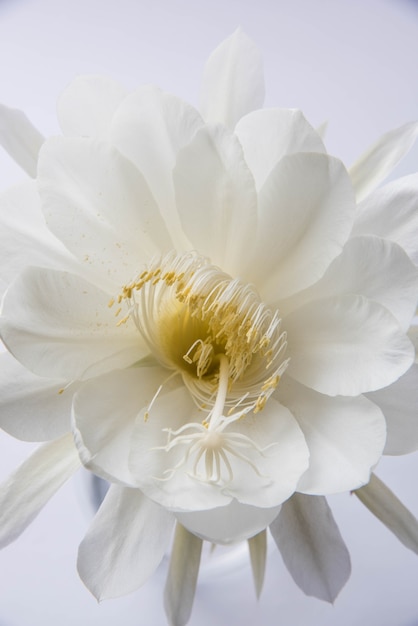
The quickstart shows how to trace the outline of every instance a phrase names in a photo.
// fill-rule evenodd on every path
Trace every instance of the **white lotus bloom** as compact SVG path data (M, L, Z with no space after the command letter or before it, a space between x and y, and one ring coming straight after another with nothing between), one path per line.
M39 154L36 179L6 192L0 202L2 230L2 280L8 285L2 304L1 336L10 353L3 356L2 427L18 438L48 442L3 486L0 538L6 545L26 527L50 496L82 464L112 485L79 551L79 572L96 597L115 597L138 587L158 565L167 547L175 520L178 524L166 595L167 614L174 625L188 622L200 558L201 539L222 543L248 538L258 593L261 589L265 558L265 528L269 526L292 575L305 592L332 601L350 574L349 556L323 496L364 486L384 451L399 454L418 448L416 353L407 333L417 306L418 176L413 176L372 191L413 143L418 127L412 123L385 137L348 172L339 160L327 154L320 137L299 111L278 109L255 110L262 105L263 85L260 55L250 40L239 30L212 54L205 70L201 108L204 118L192 106L151 86L129 93L111 80L93 77L77 78L59 100L59 117L64 135L45 140ZM22 163L37 154L38 144L25 148L6 109L8 135L4 143Z

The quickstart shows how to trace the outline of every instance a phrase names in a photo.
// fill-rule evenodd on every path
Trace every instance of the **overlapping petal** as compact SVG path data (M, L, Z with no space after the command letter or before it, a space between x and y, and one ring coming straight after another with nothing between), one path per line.
M40 155L38 183L43 209L49 227L86 267L86 274L94 272L95 280L103 288L119 290L123 284L131 280L142 267L145 261L162 250L172 249L171 240L157 206L141 173L109 143L95 140L74 138L70 139L55 138L47 141Z
M148 499L138 490L112 485L79 548L78 563L78 571L83 581L98 600L113 598L132 592L143 584L160 564L169 543L174 522L172 515Z
M323 274L329 265L340 253L351 231L355 207L350 180L341 162L326 155L310 153L302 154L298 153L284 157L272 171L259 193L259 211L253 271L251 277L264 299L269 302L287 297L317 281Z
M254 177L257 190L260 190L271 172L282 158L287 155L300 152L307 152L326 153L325 147L319 135L313 128L299 110L293 109L276 109L262 109L252 112L241 118L235 128L235 132L243 148L245 159Z
M378 461L384 449L386 437L386 425L384 417L379 407L364 397L349 398L340 396L332 397L320 394L288 379L280 387L279 394L282 401L291 410L304 434L310 453L309 468L301 478L297 490L309 494L328 494L351 490L368 482L371 470Z
M113 482L117 481L134 487L135 481L128 467L128 462L132 433L136 419L141 409L148 406L167 374L160 368L134 367L134 368L111 372L87 382L74 397L73 416L75 432L75 440L83 463L98 475Z
M0 327L3 340L12 354L31 371L41 376L71 380L86 378L131 365L148 353L132 321L118 327L114 312L108 307L109 296L83 279L68 273L29 267L10 287L4 299Z
M70 422L72 398L72 393L77 385L72 385L71 392L66 393L62 391L68 381L43 378L34 375L20 364L8 353L0 354L0 427L13 436L24 441L46 441L58 438L70 430Z
M339 395L354 396L389 385L406 372L413 362L415 352L412 343L400 328L395 318L381 305L362 296L344 295L311 302L294 311L285 318L283 324L288 336L288 353L290 361L287 373L297 381L321 393L333 396Z
M32 178L36 177L38 154L44 140L43 136L33 125L27 117L22 111L10 108L0 104L0 144L10 155L19 166Z
M260 52L253 42L241 29L237 29L234 33L219 45L210 56L205 67L201 89L201 111L206 121L210 123L220 123L232 129L240 118L251 111L260 108L264 100L264 81L262 63Z
M211 261L233 275L245 271L245 259L252 247L256 225L257 200L253 178L245 162L240 144L234 136L223 128L219 127L205 127L197 132L193 140L179 153L173 174L177 205L183 228L194 248L211 259Z

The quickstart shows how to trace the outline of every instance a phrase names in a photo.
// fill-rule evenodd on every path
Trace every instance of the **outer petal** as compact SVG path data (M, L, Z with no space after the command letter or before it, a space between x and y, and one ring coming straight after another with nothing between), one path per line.
M133 278L147 258L172 248L172 243L155 202L141 173L110 144L89 139L69 139L55 138L46 142L40 154L38 179L43 208L49 227L84 264L88 271L95 270L103 286L109 285L116 289Z
M381 522L387 526L407 548L418 554L418 521L412 514L383 482L373 474L368 484L354 492L361 501Z
M387 386L407 371L414 359L414 348L407 336L401 331L396 320L384 307L361 296L347 295L312 302L293 312L284 319L283 325L288 334L288 354L290 362L287 372L292 378L313 389L331 396L340 395L356 396L364 392L371 391Z
M394 455L410 453L418 449L418 365L414 364L402 377L389 386L367 395L370 400L379 406L385 417L387 425L387 439L384 454Z
M128 370L115 371L87 382L75 396L73 408L75 439L81 459L86 466L97 474L108 480L117 481L133 486L135 482L128 468L128 459L133 429L137 415L144 406L148 406L168 373L160 368L136 367Z
M33 520L48 501L67 479L71 477L81 464L71 435L67 434L60 439L48 443L39 448L0 488L0 547L3 547L16 539Z
M353 294L361 295L379 303L388 309L398 321L402 329L407 332L416 309L418 288L418 271L400 246L376 237L364 236L351 238L344 247L340 256L335 259L321 279L311 287L297 294L286 302L280 302L280 309L283 314L295 309L310 301L335 296Z
M65 382L61 381L42 378L34 375L24 368L9 354L0 354L0 427L13 436L25 441L45 441L58 438L70 430L70 423L72 396L72 392L62 393Z
M82 279L71 274L29 267L13 284L5 295L0 323L1 335L9 350L21 363L38 375L71 380L86 378L130 365L142 358L147 352L134 325L130 320L118 328L113 311L108 306L108 295Z
M131 160L144 175L167 223L176 248L180 249L188 245L180 225L175 206L172 173L178 151L190 141L198 128L203 125L203 120L195 109L174 96L164 93L154 87L148 86L140 89L126 98L115 114L112 124L111 135L113 143L127 158Z
M351 231L355 206L350 182L344 167L338 160L324 155L312 154L294 154L283 158L272 171L259 194L259 219L252 279L261 293L263 299L271 302L278 298L284 298L312 284L320 278L334 258L339 255Z
M280 510L280 506L269 508L261 508L242 504L233 499L229 505L205 511L183 512L174 513L181 524L203 539L217 543L226 544L237 541L245 540L257 534L267 527L276 517Z
M243 148L245 158L255 179L257 190L261 189L268 176L280 160L286 155L299 152L309 152L326 153L325 147L319 135L307 121L301 112L295 109L262 109L251 113L240 119L235 129L236 134Z
M70 136L105 137L109 134L112 117L117 108L127 94L126 89L112 78L101 76L86 75L77 77L64 91L58 101L57 110L58 119L64 134Z
M414 263L418 266L418 174L413 174L390 183L376 190L369 195L359 204L352 235L367 234L373 234L396 242L403 247Z
M38 154L44 139L40 132L35 128L23 112L16 109L12 109L0 104L0 144L5 149L18 165L30 176L34 178L36 175Z
M353 165L349 171L356 192L357 200L361 200L374 189L386 178L397 164L408 152L413 145L418 135L418 122L411 122L389 132L385 134L364 153L360 157Z
M164 592L164 604L166 613L171 626L186 626L189 620L192 609L199 570L202 546L202 540L190 533L184 528L181 525L177 524L166 585Z
M47 228L41 211L40 202L35 183L31 182L9 189L0 196L0 291L3 292L8 284L28 265L36 265L58 269L66 269L76 268L76 261L63 246L50 232Z
M385 419L377 406L362 396L355 398L338 397L332 398L317 393L292 381L283 379L279 389L281 399L295 416L304 434L310 453L309 468L299 482L297 490L306 493L315 494L327 494L351 490L368 482L371 470L381 457L385 443L386 433Z
M224 271L237 275L245 269L245 261L251 248L256 224L256 211L257 201L253 178L245 163L241 147L236 138L222 127L206 127L197 132L193 140L179 154L173 174L177 204L183 227L192 244L201 254L209 256L212 262L221 266Z
M351 574L351 566L349 553L344 543L325 498L296 494L283 505L280 513L270 527L271 532L289 571L298 586L307 594L329 602L333 602Z
M170 540L174 519L172 515L145 497L139 490L125 488L112 484L84 539L80 545L78 559L78 571L84 583L98 600L113 598L132 592L143 584L155 570L161 561Z
M211 123L221 123L232 128L241 117L249 112L262 106L264 99L264 82L262 61L260 52L253 42L243 33L241 29L237 29L234 33L217 47L209 58L204 71L201 92L201 110L204 118Z

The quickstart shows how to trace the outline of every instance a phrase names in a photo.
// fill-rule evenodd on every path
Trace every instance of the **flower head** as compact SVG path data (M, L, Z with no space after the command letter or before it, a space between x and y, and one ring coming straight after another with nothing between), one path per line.
M82 578L98 597L115 596L135 588L155 569L164 554L175 520L178 524L166 597L168 615L174 624L186 623L192 604L176 605L181 566L176 562L180 543L197 575L201 539L222 543L248 538L252 552L264 553L265 543L256 538L269 526L295 579L306 592L333 600L349 574L349 558L323 496L335 492L356 490L369 483L371 472L384 451L396 444L398 454L418 447L418 425L410 416L413 397L401 417L390 415L384 397L394 398L399 385L412 385L415 351L407 333L416 309L418 286L416 242L411 239L412 210L389 219L389 206L407 193L412 179L388 186L383 199L378 190L359 202L359 195L379 182L377 173L406 150L418 128L411 124L397 131L398 143L385 139L349 172L339 160L327 154L321 138L298 110L258 109L262 87L258 51L239 30L210 57L205 76L203 118L193 107L153 87L144 87L130 94L102 77L77 79L65 92L58 107L64 136L45 140L39 152L36 184L30 182L3 196L1 218L6 228L10 203L29 208L34 229L29 236L12 224L15 240L26 238L30 245L13 248L3 274L11 281L3 299L0 329L4 343L19 364L7 357L7 366L20 377L19 393L5 389L5 403L12 393L35 408L36 419L28 420L24 403L17 423L2 416L2 427L23 438L49 441L16 475L0 496L6 503L2 538L5 544L24 528L59 485L81 464L112 484L80 551L79 568ZM287 558L290 544L321 540L322 534L332 536L337 547L322 569L328 585L309 583L298 574L311 557L301 547L300 558ZM33 495L26 506L11 495L17 482ZM95 118L73 106L81 98L99 107ZM117 567L132 568L127 586L108 570ZM317 532L303 538L303 518L317 520ZM124 536L122 556L115 557L112 546ZM248 58L258 78L247 80ZM35 485L28 478L35 469L43 478ZM138 554L138 564L131 564L132 545ZM104 568L91 567L100 558ZM234 62L224 67L225 54Z

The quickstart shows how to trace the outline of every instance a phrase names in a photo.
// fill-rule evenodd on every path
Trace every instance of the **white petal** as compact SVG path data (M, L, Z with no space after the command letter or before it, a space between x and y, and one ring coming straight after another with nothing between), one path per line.
M262 590L265 574L267 551L267 542L266 531L264 530L248 540L249 551L250 553L250 558L257 598L259 598Z
M418 521L412 514L400 501L384 483L373 474L369 484L354 492L365 506L384 524L388 527L407 548L418 554Z
M418 123L411 122L386 133L365 152L360 157L351 167L349 171L356 193L358 202L365 197L385 179L399 162L408 152L413 145L418 134Z
M200 563L202 544L202 540L190 533L179 524L177 524L171 556L170 565L166 584L164 592L164 605L170 626L185 626L189 620L191 614L194 598Z
M63 133L69 136L105 137L109 134L112 117L117 108L127 94L126 89L121 85L109 77L89 75L76 77L60 96L57 106L57 114Z
M309 152L326 153L325 148L319 135L307 121L301 112L295 109L262 109L251 113L240 119L235 129L236 134L243 148L245 158L255 179L257 189L261 188L272 170L285 155L300 152Z
M39 196L34 182L29 182L9 189L0 196L0 292L4 292L7 285L28 265L35 265L60 269L68 269L75 268L76 264L75 260L58 240L47 229L41 209Z
M253 42L241 29L237 29L233 34L224 41L213 51L206 64L203 76L201 91L201 110L204 118L211 123L221 123L232 128L241 117L251 111L262 107L264 99L264 81L262 60L260 52Z
M187 512L176 512L175 517L189 530L203 539L217 543L224 544L248 539L265 529L276 517L280 510L280 506L269 508L261 508L243 504L234 500L225 506L203 511Z
M250 413L226 429L225 433L238 433L248 438L258 448L242 448L242 454L253 464L230 457L231 467L234 475L231 481L223 487L223 492L237 499L240 503L268 508L276 506L288 498L295 490L300 477L308 467L309 452L304 438L295 418L286 407L281 405L271 397L261 413L254 415Z
M293 312L284 319L283 326L288 334L288 346L287 355L291 358L287 371L290 376L303 384L327 395L344 395L353 396L387 386L407 371L414 359L414 348L407 336L401 331L395 319L384 307L361 296L346 295L312 302Z
M325 498L296 494L283 505L281 511L275 521L271 524L270 529L280 551L287 568L298 586L307 594L329 602L333 602L351 574L350 556L339 531Z
M400 246L378 237L362 236L351 238L344 247L342 254L335 259L321 279L311 287L297 294L287 302L281 302L280 309L283 314L295 309L310 301L335 296L353 294L361 295L386 307L398 321L402 329L406 332L409 327L416 308L418 285L418 271Z
M135 484L128 467L128 460L133 429L137 415L144 406L148 406L168 373L159 368L136 367L128 370L115 371L87 382L74 397L73 414L75 433L75 439L83 464L100 476L111 481L119 481L131 486Z
M257 201L253 178L245 163L241 147L235 136L219 127L205 127L197 132L193 140L179 154L173 174L177 204L184 231L192 243L193 248L198 249L200 254L207 255L213 263L221 266L223 270L234 275L242 274L256 227L256 211Z
M109 296L81 278L67 273L28 267L12 285L5 295L0 323L1 335L9 350L21 363L38 375L69 380L85 378L128 366L142 358L148 351L142 343L138 332L132 320L117 327L117 319L108 305Z
M310 453L309 468L298 483L297 491L313 494L327 494L351 490L368 482L371 470L381 457L385 443L386 431L385 419L377 406L362 396L354 398L340 397L333 398L319 394L293 381L282 379L279 390L281 400L292 411L304 434Z
M0 427L13 436L25 441L45 441L58 438L70 430L71 407L74 385L68 392L61 392L66 382L36 376L23 367L10 355L6 353L0 355Z
M16 539L34 519L52 496L75 472L81 464L70 433L61 438L48 443L42 446L27 460L20 467L0 488L0 547L3 547Z
M78 571L84 583L98 600L114 598L130 593L139 587L151 576L162 560L170 539L174 520L172 515L148 499L138 490L112 485L109 490L85 537L79 547L78 562Z
M38 154L44 139L40 132L35 128L23 112L16 109L12 109L0 104L0 144L23 170L30 176L34 178L36 175Z
M218 486L206 482L198 481L191 476L186 466L174 472L170 471L178 465L185 455L185 446L178 445L167 452L164 448L168 442L168 429L176 430L189 421L202 422L203 416L196 407L188 390L183 386L176 390L159 396L154 403L148 417L145 418L147 407L139 413L132 437L132 445L129 462L129 466L138 486L146 495L166 508L178 511L208 509L225 505L231 501L231 496L224 494Z
M406 373L391 385L366 396L380 407L385 417L387 425L387 439L384 454L393 455L410 453L418 449L418 365L414 364Z
M141 173L110 144L93 139L65 138L54 138L46 142L40 154L38 180L43 209L49 227L56 235L83 263L88 271L95 270L101 282L100 286L113 285L117 289L134 277L148 258L172 248L172 243L155 202Z
M174 96L162 92L154 87L148 86L140 89L126 98L117 111L113 119L111 136L114 144L127 158L131 160L144 175L149 186L167 223L176 248L180 249L188 243L182 231L175 207L172 173L178 151L191 140L195 132L204 123L195 109Z
M416 265L418 265L418 174L413 174L390 183L374 191L359 204L352 235L367 234L377 235L396 242L404 249Z
M259 194L259 218L254 268L252 279L261 293L262 298L268 301L286 297L310 285L321 277L334 258L339 255L351 231L355 206L350 181L344 166L337 160L326 155L310 153L304 154L299 153L284 157L271 172Z

